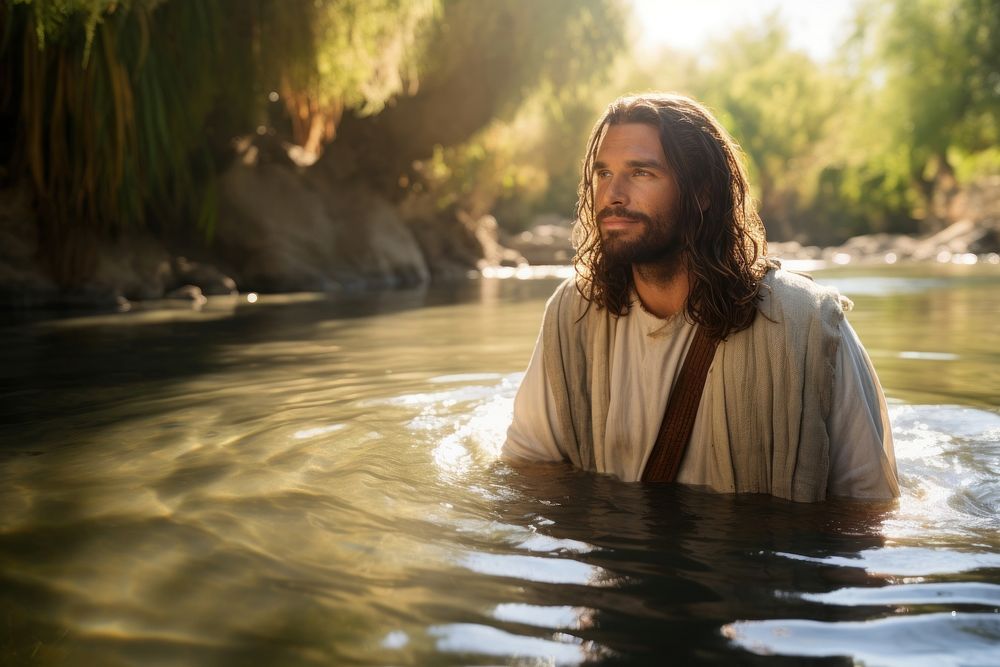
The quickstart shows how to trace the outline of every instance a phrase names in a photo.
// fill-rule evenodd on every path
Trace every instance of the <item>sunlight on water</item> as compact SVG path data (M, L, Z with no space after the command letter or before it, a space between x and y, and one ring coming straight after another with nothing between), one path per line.
M460 476L469 472L478 460L481 466L496 459L499 455L513 411L513 397L523 373L516 373L506 376L491 374L440 376L429 379L434 384L460 383L454 390L398 396L382 402L389 405L421 407L420 413L407 423L408 427L425 438L433 438L436 443L432 451L433 460L444 476ZM463 382L488 382L498 380L498 385L471 386Z
M892 585L879 588L845 588L826 593L804 593L802 599L828 604L853 606L876 605L892 605L896 606L938 604L956 605L961 604L991 606L1000 609L1000 584L974 583L958 583L943 584L919 583Z
M836 288L842 293L851 296L874 296L883 297L900 294L919 294L931 289L947 287L947 281L940 279L919 279L875 276L871 277L830 277L822 276L822 283Z
M497 606L494 610L493 615L497 620L521 623L558 630L563 629L569 629L577 626L585 610L565 606L555 607L510 603L506 603Z
M960 359L960 356L952 353L938 352L901 351L898 355L900 359L932 360L943 361L951 361Z
M805 620L776 620L730 624L724 628L724 634L743 647L760 654L786 653L811 656L849 656L866 664L908 667L956 667L970 665L996 665L997 645L1000 640L1000 620L995 613L951 613L944 614L926 614L868 621L831 623ZM954 647L961 646L961 653L957 656Z
M900 577L911 578L937 574L954 574L987 568L1000 568L1000 554L984 553L965 554L943 549L939 550L914 547L887 547L878 549L863 551L849 557L834 556L824 557L810 557L794 554L777 552L775 555L787 558L822 564L863 569L866 573L885 577Z
M505 555L498 555L482 553L471 553L461 560L462 564L478 573L512 578L527 581L587 585L600 585L606 574L602 569L568 559L555 559L531 556Z
M516 267L487 267L481 270L482 277L490 279L503 279L536 280L556 278L565 280L574 274L574 268L569 265L523 265Z
M996 471L1000 469L1000 414L977 409L954 406L893 406L891 416L896 444L897 463L902 481L903 495L900 500L900 517L886 523L886 536L900 538L915 538L932 534L942 525L950 525L950 530L974 536L986 535L1000 528L1000 491L997 487Z
M530 664L548 665L567 664L578 664L587 656L579 639L569 635L557 634L551 639L544 639L509 633L493 627L469 624L451 624L432 627L429 632L433 636L438 637L437 649L448 652L480 654L502 656L514 656L540 659Z
M296 439L307 439L335 432L345 428L346 424L331 424L331 425L312 428L301 430L294 433L293 436Z

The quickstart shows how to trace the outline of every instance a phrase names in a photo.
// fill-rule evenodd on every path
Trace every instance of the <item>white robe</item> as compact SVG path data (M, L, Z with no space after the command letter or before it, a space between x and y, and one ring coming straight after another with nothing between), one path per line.
M611 474L625 481L638 481L641 476L659 430L670 391L663 378L675 380L696 328L681 315L663 321L635 304L628 315L617 319L610 368L611 397L603 440L606 445L597 455L596 471ZM827 495L871 499L890 498L898 494L892 438L884 397L871 363L852 327L843 319L839 328L841 340L837 352L833 398L828 426L830 441L830 468ZM558 461L564 459L555 442L558 429L555 401L546 379L541 335L515 399L514 416L501 454L510 461ZM711 487L710 417L700 409L676 480L680 483ZM712 405L713 383L706 383L701 405Z

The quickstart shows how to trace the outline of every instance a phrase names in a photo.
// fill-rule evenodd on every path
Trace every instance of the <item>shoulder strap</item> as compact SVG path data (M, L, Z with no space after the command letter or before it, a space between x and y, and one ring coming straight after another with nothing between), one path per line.
M668 401L655 445L643 471L642 480L646 482L671 482L675 480L690 437L707 376L718 342L704 333L703 326L698 326Z

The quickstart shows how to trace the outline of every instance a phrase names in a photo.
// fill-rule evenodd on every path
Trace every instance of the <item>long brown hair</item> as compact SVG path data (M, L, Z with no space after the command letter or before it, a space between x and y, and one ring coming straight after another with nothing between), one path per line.
M596 217L593 167L599 147L608 126L630 123L646 123L658 129L662 148L679 191L676 225L691 285L686 307L687 317L705 328L708 334L720 340L751 325L755 315L760 281L766 271L766 233L750 196L748 182L739 146L703 105L678 94L654 93L622 97L614 101L596 124L589 139L578 196L575 236L578 251L574 259L580 293L592 304L616 316L628 314L633 277L630 265L610 264L604 256Z

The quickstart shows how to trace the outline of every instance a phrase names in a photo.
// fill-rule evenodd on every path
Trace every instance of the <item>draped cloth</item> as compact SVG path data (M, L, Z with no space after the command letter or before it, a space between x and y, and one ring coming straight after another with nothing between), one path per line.
M830 466L830 442L827 425L832 401L840 325L849 302L835 290L818 285L805 277L782 270L775 262L762 281L758 313L751 326L720 343L710 367L699 410L708 416L710 434L709 477L717 491L741 493L765 493L795 501L811 502L825 499ZM546 306L542 335L546 382L554 398L558 423L557 446L567 460L584 470L597 470L597 462L608 454L604 437L610 399L610 361L615 342L615 317L585 301L577 289L575 278L570 278L557 289Z

